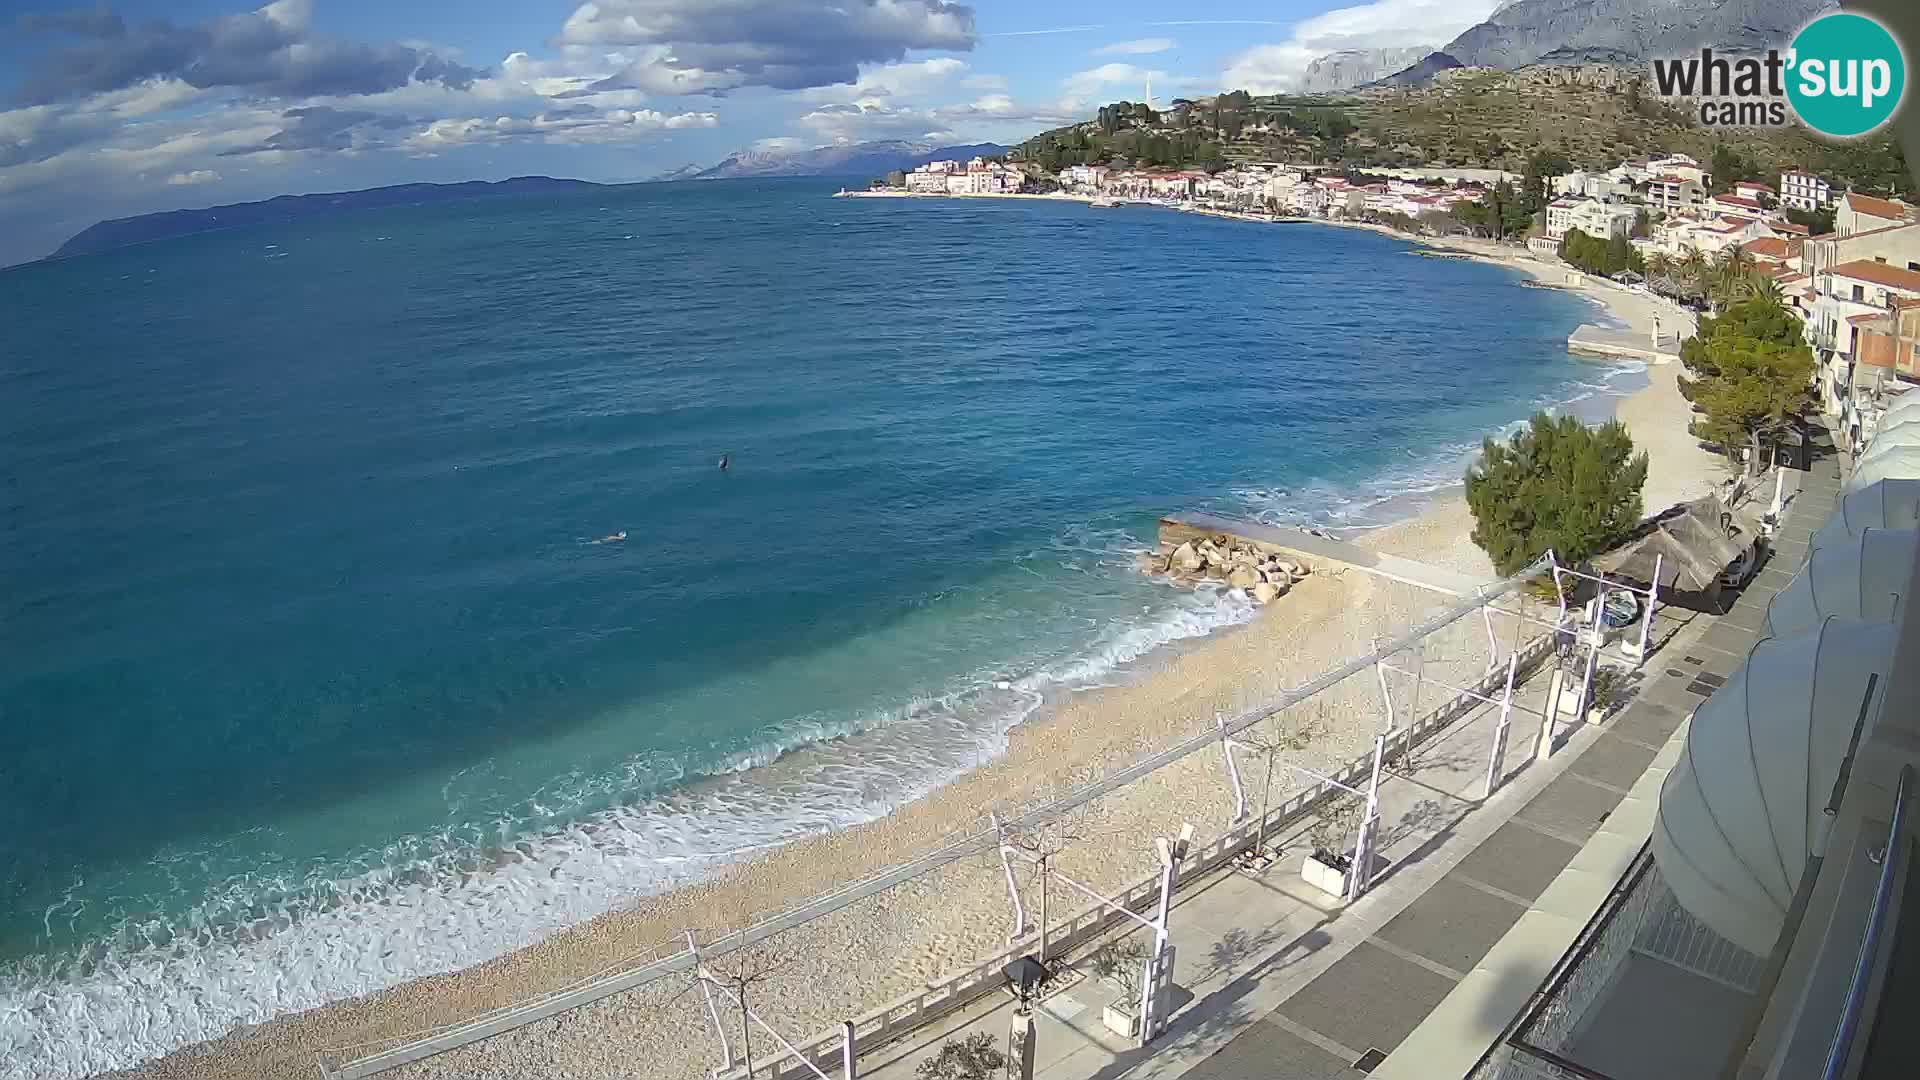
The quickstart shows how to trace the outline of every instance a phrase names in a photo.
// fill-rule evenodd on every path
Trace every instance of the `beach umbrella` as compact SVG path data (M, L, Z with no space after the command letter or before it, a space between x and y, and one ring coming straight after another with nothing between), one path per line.
M1920 446L1881 446L1858 462L1847 484L1847 492L1855 492L1884 479L1920 479Z
M1828 617L1871 622L1891 621L1909 590L1920 530L1867 528L1850 538L1850 542L1836 542L1812 551L1809 561L1768 606L1767 627L1769 636L1782 637L1814 630Z
M1888 672L1896 633L1895 625L1832 619L1806 633L1758 641L1744 665L1695 712L1681 757L1663 784L1651 846L1661 874L1681 906L1720 936L1757 957L1770 954L1810 857L1824 855L1832 819L1824 812L1847 754L1869 674Z
M1845 495L1837 508L1810 541L1810 554L1829 544L1850 542L1855 535L1866 529L1904 529L1920 527L1920 479L1887 479L1864 486Z

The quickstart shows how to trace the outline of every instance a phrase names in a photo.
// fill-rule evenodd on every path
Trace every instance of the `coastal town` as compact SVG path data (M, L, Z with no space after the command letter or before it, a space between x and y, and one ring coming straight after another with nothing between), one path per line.
M1216 171L1074 163L1051 175L1001 159L937 160L890 177L865 194L1054 198L1106 208L1141 205L1275 223L1305 221L1370 225L1440 244L1463 238L1511 241L1539 260L1596 273L1614 286L1646 292L1704 310L1718 293L1772 290L1799 319L1817 360L1819 405L1839 421L1838 434L1854 443L1871 437L1882 399L1920 380L1920 205L1844 189L1831 179L1798 167L1772 177L1717 183L1711 164L1675 153L1625 161L1605 170L1574 169L1539 177L1483 168L1401 168L1355 172L1339 166L1254 162ZM1542 207L1515 223L1502 204L1524 205L1529 184L1539 187ZM1612 260L1581 257L1580 246L1613 251Z

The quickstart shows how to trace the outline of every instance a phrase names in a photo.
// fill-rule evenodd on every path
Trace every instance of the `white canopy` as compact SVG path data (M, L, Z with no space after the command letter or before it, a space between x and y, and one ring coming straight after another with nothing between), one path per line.
M1920 394L1910 390L1894 398L1883 414L1880 423L1884 425L1915 417L1920 417Z
M1747 951L1769 955L1810 856L1824 853L1830 820L1824 813L1848 747L1870 673L1888 673L1896 630L1893 624L1833 620L1805 634L1760 640L1741 669L1694 713L1683 755L1664 783L1651 844L1662 875L1683 907L1717 933Z
M1783 637L1814 630L1828 617L1875 622L1892 621L1898 606L1909 593L1909 585L1920 533L1913 529L1895 530L1868 528L1847 539L1813 549L1808 563L1771 602L1768 613L1768 635Z
M1835 543L1850 543L1852 537L1867 528L1906 529L1920 526L1920 479L1886 479L1849 492L1811 541L1810 552Z
M1885 479L1920 479L1920 446L1882 445L1876 444L1869 454L1861 459L1847 485L1847 491L1853 492Z
M1876 428L1867 452L1883 444L1914 445L1920 442L1920 410L1909 410L1900 416L1884 416Z

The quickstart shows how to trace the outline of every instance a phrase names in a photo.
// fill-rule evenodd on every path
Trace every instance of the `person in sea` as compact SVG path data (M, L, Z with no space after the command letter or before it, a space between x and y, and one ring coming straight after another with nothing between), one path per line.
M729 470L730 460L730 455L724 453L718 460L718 469L723 472Z
M622 542L627 538L627 532L623 530L602 537L590 542L597 545L602 544Z

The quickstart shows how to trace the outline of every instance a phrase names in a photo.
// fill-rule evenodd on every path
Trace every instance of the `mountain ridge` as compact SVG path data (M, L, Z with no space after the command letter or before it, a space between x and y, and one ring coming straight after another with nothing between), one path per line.
M1008 148L1000 144L984 143L946 146L924 141L877 140L858 143L832 144L805 150L740 150L714 165L685 177L692 179L718 179L752 177L823 176L876 177L895 170L908 170L935 159L1004 155Z

